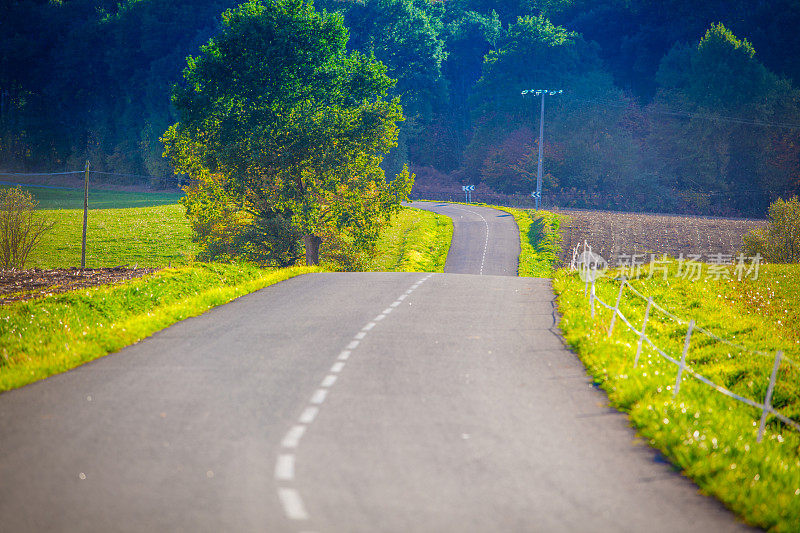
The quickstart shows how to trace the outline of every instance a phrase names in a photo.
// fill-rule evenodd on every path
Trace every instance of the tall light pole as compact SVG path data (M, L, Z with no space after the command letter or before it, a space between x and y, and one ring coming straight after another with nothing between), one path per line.
M541 96L540 130L538 153L537 181L536 190L532 195L535 199L535 207L538 212L541 196L542 169L543 167L543 139L544 117L545 95L549 95L553 96L557 94L562 94L564 90L552 90L540 89L538 90L525 90L521 92L522 96L529 94L536 96Z

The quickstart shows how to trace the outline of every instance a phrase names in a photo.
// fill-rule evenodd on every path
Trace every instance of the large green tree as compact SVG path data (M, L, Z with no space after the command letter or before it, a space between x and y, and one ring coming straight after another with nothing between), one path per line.
M379 226L408 195L414 177L404 171L388 184L378 163L397 141L397 122L403 119L399 100L385 100L386 91L394 85L381 62L357 52L347 52L348 33L339 14L316 11L312 4L299 0L250 1L223 14L221 32L202 47L200 56L189 58L184 74L185 83L176 87L172 98L180 119L164 136L166 151L177 171L191 175L200 187L212 183L237 201L244 215L244 223L277 213L302 234L307 264L318 264L321 238L347 235L352 246L365 247L374 242Z

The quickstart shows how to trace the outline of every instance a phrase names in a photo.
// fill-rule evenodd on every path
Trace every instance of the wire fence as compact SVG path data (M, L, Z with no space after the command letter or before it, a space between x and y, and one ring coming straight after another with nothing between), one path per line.
M607 335L612 336L617 318L621 320L637 337L636 352L634 358L634 368L637 368L645 344L653 349L661 358L677 367L677 375L673 391L673 397L678 396L684 375L688 375L724 395L761 411L757 437L758 442L762 441L768 416L773 416L796 431L800 431L800 424L780 412L772 405L772 401L779 370L783 364L800 371L800 365L781 351L773 352L753 349L724 338L698 325L694 319L685 320L663 308L651 298L638 291L624 276L613 279L620 282L615 303L612 305L602 300L597 294L596 281L599 276L597 268L604 263L601 257L593 253L591 247L584 240L582 253L578 253L579 245L574 249L570 269L578 271L585 284L583 296L588 296L591 316L594 322L597 304L612 312ZM687 364L692 339L695 334L702 334L713 342L720 343L744 353L774 358L769 381L763 401L751 399L736 393L704 376ZM656 344L652 335L647 333L648 325L653 328L654 312L658 312L667 319L686 329L683 339L683 348L680 356L670 354ZM646 303L643 319L639 328L620 310L626 291Z
M85 174L86 170L79 170L75 171L53 172L0 172L0 181L5 182L11 185L23 185L50 188L76 188L74 187L56 186L38 182L52 178L67 176L73 176L77 177ZM184 179L180 176L173 175L169 176L159 176L125 173L110 172L93 170L89 169L89 176L103 176L107 178L114 178L121 181L142 184L157 184L161 187L178 187L183 183ZM8 183L9 180L25 180L26 179L35 181L38 183L22 183L16 182L12 183Z
M140 208L174 204L182 195L177 189L181 176L163 177L100 171L91 169L90 161L86 161L85 170L44 173L18 172L0 172L0 188L12 187L22 187L31 193L35 200L34 207L46 211L53 210L57 211L43 216L54 223L58 220L60 229L57 233L60 246L69 248L73 245L62 241L70 239L75 225L70 214L63 215L60 210L83 210L80 240L80 268L84 269L86 264L90 211L109 209ZM102 235L103 222L92 227L92 231ZM172 260L167 257L165 263L171 265ZM63 266L59 259L56 266ZM99 217L100 221L110 219ZM163 188L169 183L170 189Z

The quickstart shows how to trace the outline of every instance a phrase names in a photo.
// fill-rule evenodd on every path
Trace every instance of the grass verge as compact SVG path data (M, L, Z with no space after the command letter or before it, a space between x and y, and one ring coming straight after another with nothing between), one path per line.
M519 227L521 250L519 261L518 275L522 277L552 277L556 266L559 260L561 241L560 229L562 221L562 216L551 212L543 211L534 214L534 211L498 206L487 206L511 213Z
M317 272L323 269L302 267L268 270L245 264L197 264L162 270L153 275L112 285L78 290L0 307L0 391L12 389L72 368L132 344L174 323L246 294L302 273ZM140 267L187 263L196 248L191 241L189 228L179 204L141 208L113 209L90 212L87 266L112 266L137 263ZM447 217L414 209L402 209L383 233L377 247L372 270L442 272L452 236L452 223ZM32 257L32 267L49 268L79 265L82 210L53 210L43 212L59 221L57 227L40 245Z
M800 435L771 417L762 443L755 442L761 411L720 394L708 386L684 374L678 395L673 397L678 369L645 344L637 368L633 365L638 339L618 318L611 338L607 334L612 312L597 305L595 321L591 319L584 285L576 274L561 269L554 278L564 337L577 353L598 385L607 391L611 404L628 413L637 430L696 482L702 490L717 497L747 522L774 531L797 531L800 520ZM693 370L737 394L763 403L776 351L781 349L795 363L783 362L778 373L772 404L783 414L800 422L800 313L795 302L800 301L800 267L791 265L763 265L757 279L701 279L693 282L677 276L677 266L673 262L667 277L641 275L631 282L637 290L683 320L695 319L698 325L734 343L769 353L758 354L718 342L699 332L692 335L686 364ZM647 324L647 335L663 350L679 360L688 328L653 309ZM619 309L637 329L643 322L646 303L626 291ZM597 282L597 296L614 306L620 285L606 277Z
M368 268L372 271L397 272L443 272L453 233L452 221L448 217L426 211L410 208L404 208L393 217L390 223L382 233L375 249L373 261Z
M185 215L185 209L178 204L151 207L91 210L88 217L86 267L110 267L122 265L137 265L141 267L156 267L187 264L197 251L197 245L191 241L191 230ZM43 217L56 222L54 229L43 237L42 241L32 252L26 268L51 268L80 266L83 211L74 209L41 210Z
M118 284L74 291L19 303L0 306L0 391L12 389L72 368L130 345L178 321L197 315L240 296L301 274L321 271L317 268L302 267L274 270L266 270L244 264L196 264L191 266L162 270L152 275Z

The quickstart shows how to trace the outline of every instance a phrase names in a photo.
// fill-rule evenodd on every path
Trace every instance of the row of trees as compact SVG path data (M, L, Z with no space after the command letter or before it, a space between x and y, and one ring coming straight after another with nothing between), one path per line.
M545 149L546 189L577 192L603 207L666 209L763 215L770 199L800 191L798 94L794 86L800 79L800 43L795 30L800 18L800 0L717 0L700 3L688 0L446 0L317 0L316 7L341 14L350 36L349 46L382 62L396 83L386 94L400 97L405 111L397 146L381 165L393 176L408 162L418 171L418 186L453 187L468 182L503 193L529 192L536 167L538 104L520 97L523 88L564 88L565 94L547 100ZM224 27L218 14L237 0L151 1L66 0L46 3L22 0L0 6L0 104L0 165L20 170L73 168L89 154L98 169L140 174L169 175L158 138L179 117L166 96L190 53Z

